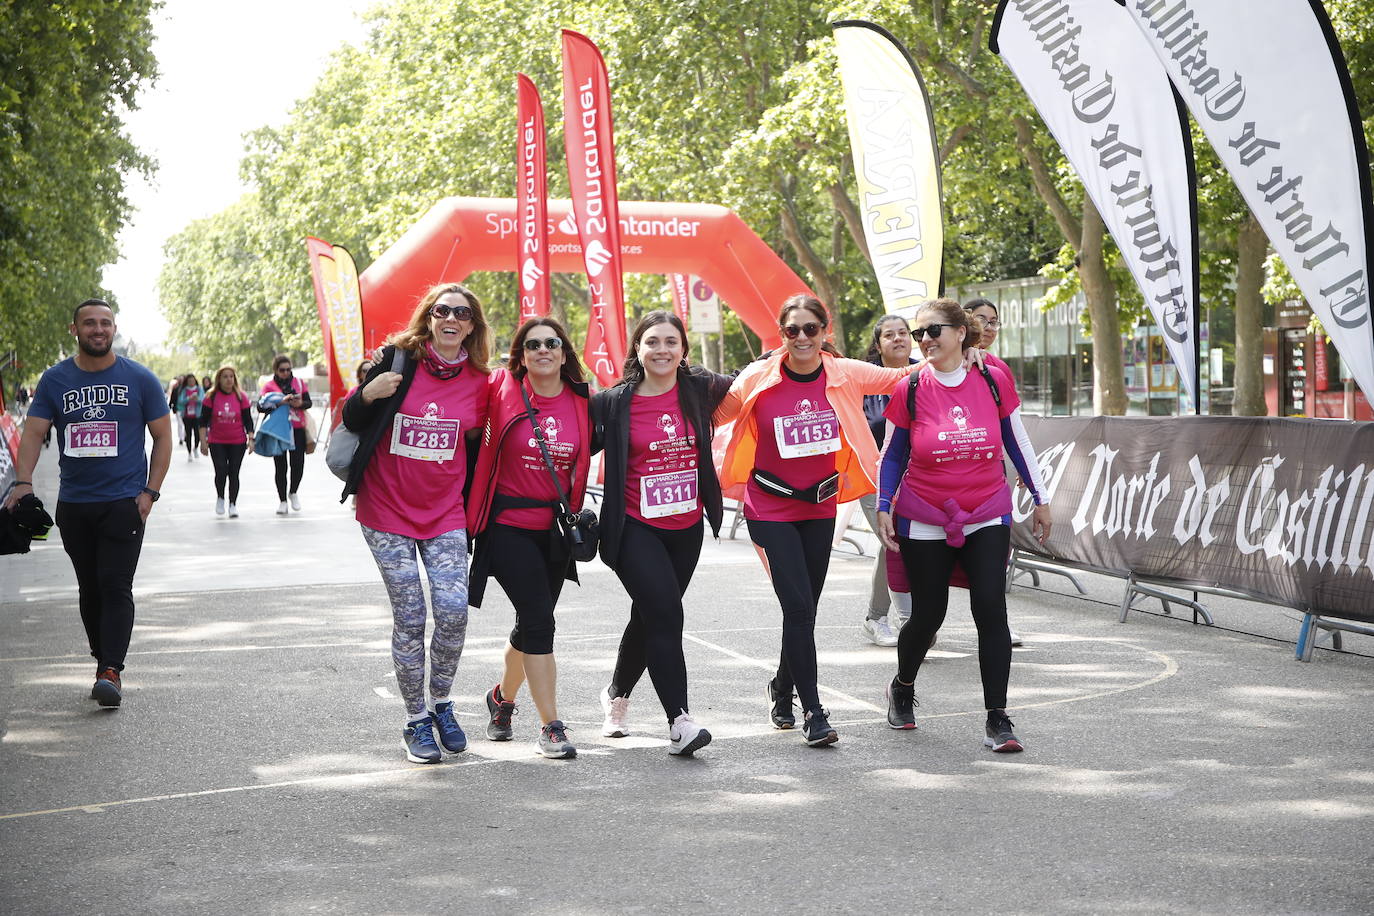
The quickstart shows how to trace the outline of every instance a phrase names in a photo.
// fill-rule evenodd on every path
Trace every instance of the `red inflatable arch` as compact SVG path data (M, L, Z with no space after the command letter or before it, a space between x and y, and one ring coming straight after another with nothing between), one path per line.
M622 264L627 272L696 274L708 283L752 331L770 345L777 341L776 313L783 300L792 294L812 291L735 213L718 205L624 201L620 203ZM516 204L514 199L451 197L441 201L359 276L365 333L369 348L406 323L420 295L433 283L463 281L472 271L517 271ZM551 267L556 272L583 273L581 249L568 200L549 200Z

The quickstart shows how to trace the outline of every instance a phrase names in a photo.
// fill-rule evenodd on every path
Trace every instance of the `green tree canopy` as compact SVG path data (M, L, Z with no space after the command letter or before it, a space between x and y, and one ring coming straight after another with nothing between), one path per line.
M153 81L157 70L151 51L153 0L63 0L3 0L0 4L0 351L16 349L28 375L51 362L68 339L65 333L74 304L101 291L101 268L117 259L116 235L131 213L124 192L126 175L151 173L153 163L138 152L124 131L123 113L136 107L139 92Z

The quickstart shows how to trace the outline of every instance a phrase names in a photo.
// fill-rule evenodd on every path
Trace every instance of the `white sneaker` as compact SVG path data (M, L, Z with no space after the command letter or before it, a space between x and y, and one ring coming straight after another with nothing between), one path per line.
M1023 643L1022 639L1018 633L1013 629L1009 627L1009 633L1011 641L1011 645L1014 647L1021 647Z
M238 514L235 503L229 503L227 509L228 507L228 518L237 518Z
M224 498L217 498L215 506L215 513L217 516L221 516L225 514L225 508L226 506Z
M278 510L277 508L276 513L277 515L284 516L288 514L288 503L284 501L279 504Z
M301 511L301 506L299 498L296 493L289 494L290 508L296 511Z
M609 684L603 690L600 697L604 715L602 735L606 737L627 737L630 733L627 722L629 697L611 697Z
M888 617L884 616L875 620L866 618L863 622L862 629L872 643L884 647L892 647L897 645L898 638L890 626Z
M688 713L684 712L675 719L670 727L670 735L669 754L690 757L697 751L711 742L712 737L709 731L695 723Z

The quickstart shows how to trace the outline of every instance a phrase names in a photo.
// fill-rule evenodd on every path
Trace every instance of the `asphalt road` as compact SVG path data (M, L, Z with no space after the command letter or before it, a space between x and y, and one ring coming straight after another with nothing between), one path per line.
M74 586L57 538L26 556L0 560L0 912L228 913L1023 912L1369 913L1374 907L1374 776L1364 744L1374 693L1374 641L1347 637L1345 653L1322 650L1312 665L1293 661L1294 613L1217 598L1215 629L1160 614L1157 602L1117 624L1120 582L1088 576L1089 601L1056 576L1010 594L1011 618L1027 644L1013 656L1010 712L1028 751L996 756L983 747L975 635L961 592L917 685L919 730L899 733L884 726L882 687L894 670L895 651L870 646L859 633L870 561L846 547L835 552L817 629L823 697L842 740L819 751L768 725L764 686L777 659L780 613L747 541L709 542L688 598L686 649L694 714L716 737L695 759L669 758L661 712L646 678L631 700L632 737L602 739L597 694L606 681L629 603L611 573L594 563L559 606L560 705L581 753L573 762L536 758L537 715L523 702L511 744L485 741L482 695L496 679L512 613L498 587L473 615L454 691L470 749L433 767L407 764L389 650L390 614L373 564L318 455L309 461L302 513L276 518L268 461L249 457L239 520L214 518L207 460L188 462L180 451L151 524L138 579L138 613L122 709L101 712L87 696L93 672L74 605ZM39 495L50 498L55 475L50 455L39 469Z

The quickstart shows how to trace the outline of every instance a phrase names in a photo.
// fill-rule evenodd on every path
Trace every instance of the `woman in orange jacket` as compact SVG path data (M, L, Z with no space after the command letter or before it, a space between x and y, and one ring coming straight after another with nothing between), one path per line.
M777 321L784 346L741 372L715 415L718 423L735 420L722 465L721 488L745 484L745 514L751 538L764 559L783 612L782 652L776 677L767 685L773 726L785 730L795 725L792 702L794 688L804 709L803 736L809 746L825 746L839 739L819 701L814 633L817 605L827 573L838 504L876 491L877 448L861 406L865 395L887 393L910 372L907 368L888 368L842 357L824 340L830 319L824 305L813 296L798 294L784 301Z

